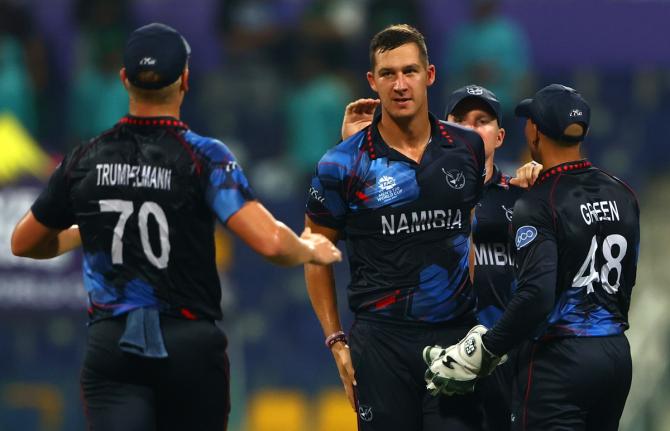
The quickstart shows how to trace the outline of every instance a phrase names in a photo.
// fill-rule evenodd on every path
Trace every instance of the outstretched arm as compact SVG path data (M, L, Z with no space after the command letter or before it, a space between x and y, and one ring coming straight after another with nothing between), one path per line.
M341 261L341 252L325 237L317 233L312 233L307 227L300 237L283 223L277 220L273 216L263 205L256 201L247 201L243 207L228 219L227 227L255 251L277 265L286 266L293 266L308 263L323 265Z

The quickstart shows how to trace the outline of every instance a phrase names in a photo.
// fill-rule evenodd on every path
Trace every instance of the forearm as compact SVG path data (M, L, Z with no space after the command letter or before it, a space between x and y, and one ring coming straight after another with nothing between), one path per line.
M37 241L25 246L18 246L14 253L20 256L36 259L48 259L56 257L81 246L81 240L78 227L75 226L57 233L50 237Z
M330 335L342 329L338 310L334 276L332 267L307 264L305 267L305 278L309 297L313 308L316 315L319 320L323 330L324 336Z
M293 266L303 264L311 261L314 253L314 249L309 242L303 240L299 237L289 228L282 222L276 221L277 225L271 241L275 244L274 250L266 255L265 257L273 263L282 266Z

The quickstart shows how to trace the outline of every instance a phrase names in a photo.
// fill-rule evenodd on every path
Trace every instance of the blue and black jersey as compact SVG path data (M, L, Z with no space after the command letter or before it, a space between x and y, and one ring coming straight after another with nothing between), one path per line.
M496 325L485 337L485 344L495 353L502 353L524 338L531 335L538 339L561 337L586 337L622 334L628 327L628 313L632 289L635 284L640 235L639 226L639 209L636 197L629 187L616 178L594 167L586 159L562 164L543 172L533 187L517 201L514 211L513 225L516 253L515 263L518 287L503 316Z
M380 117L375 118L372 124L328 151L318 164L309 192L307 214L314 223L339 230L346 242L351 274L348 292L350 309L357 313L409 321L442 322L473 314L475 302L468 274L468 260L471 211L481 197L484 178L484 146L478 134L468 129L438 120L431 115L431 138L419 164L385 144L377 128Z
M477 318L479 322L488 327L492 327L502 314L516 287L514 272L514 253L513 244L509 236L515 201L524 193L524 189L509 184L510 178L494 166L494 171L491 178L484 186L483 197L476 207L473 228L473 239L475 250L475 272L474 287L477 299Z
M153 307L189 318L221 319L220 286L215 263L214 230L216 219L224 223L254 196L242 170L229 150L222 142L195 134L183 122L167 117L153 118L128 116L123 118L115 127L86 143L81 144L68 154L52 176L47 187L34 203L32 210L38 221L51 228L65 228L78 223L81 232L84 252L84 285L88 292L90 317L94 320L122 314L139 307Z

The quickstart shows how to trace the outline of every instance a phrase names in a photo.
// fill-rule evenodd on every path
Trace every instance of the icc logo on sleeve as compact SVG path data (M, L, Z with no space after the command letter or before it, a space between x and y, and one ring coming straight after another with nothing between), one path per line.
M532 226L523 226L517 229L515 241L516 248L519 249L527 245L533 241L537 236L537 229Z

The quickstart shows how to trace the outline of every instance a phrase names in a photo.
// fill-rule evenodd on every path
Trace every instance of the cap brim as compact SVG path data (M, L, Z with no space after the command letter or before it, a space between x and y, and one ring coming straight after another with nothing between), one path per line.
M449 102L445 111L444 119L446 120L450 114L452 114L458 105L466 99L476 99L484 102L488 106L499 123L501 122L500 114L496 108L491 101L487 98L480 95L464 94L460 94L459 96L450 98L448 101Z
M519 117L531 118L531 114L530 105L532 104L533 100L532 98L528 98L521 101L516 107L514 111L515 115Z
M455 108L461 101L470 96L471 95L465 94L458 94L460 95L450 97L448 100L448 103L445 110L444 119L446 120L451 113L452 115L452 113Z

